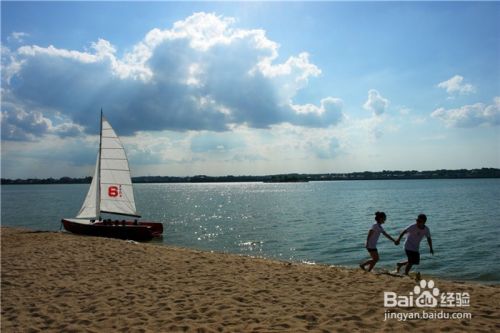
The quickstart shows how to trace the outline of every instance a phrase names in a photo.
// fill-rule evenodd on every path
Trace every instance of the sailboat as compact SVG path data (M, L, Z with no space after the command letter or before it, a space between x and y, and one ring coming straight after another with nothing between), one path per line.
M61 222L65 230L77 234L144 241L161 236L163 232L163 224L159 222L141 222L137 220L141 217L136 210L129 165L123 145L108 121L103 115L101 109L100 136L99 149L93 178L89 190L82 206L76 218L63 218ZM101 213L115 214L134 218L134 221L103 219Z

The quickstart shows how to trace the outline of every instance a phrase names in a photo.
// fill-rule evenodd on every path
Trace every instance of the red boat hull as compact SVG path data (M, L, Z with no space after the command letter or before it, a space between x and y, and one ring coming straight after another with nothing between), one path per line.
M161 236L163 232L163 224L156 222L145 222L123 221L113 221L107 222L103 221L99 221L92 223L82 223L74 220L62 219L61 221L65 229L70 232L77 234L113 238L126 239L138 241L148 241L155 237Z

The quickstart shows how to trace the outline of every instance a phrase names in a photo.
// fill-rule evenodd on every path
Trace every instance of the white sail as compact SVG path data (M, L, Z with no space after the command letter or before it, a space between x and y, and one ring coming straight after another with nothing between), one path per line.
M101 119L101 136L100 151L93 180L85 201L77 217L80 218L92 218L99 217L101 212L132 216L137 216L129 166L125 151L121 142L109 123L103 116Z
M98 186L98 178L99 172L98 174L99 166L99 153L98 153L94 175L88 192L84 202L76 218L85 218L94 219L99 216L99 204L97 196Z
M101 212L113 213L133 216L137 216L129 165L124 148L118 137L107 120L103 116L102 121L102 127L100 175L100 208Z

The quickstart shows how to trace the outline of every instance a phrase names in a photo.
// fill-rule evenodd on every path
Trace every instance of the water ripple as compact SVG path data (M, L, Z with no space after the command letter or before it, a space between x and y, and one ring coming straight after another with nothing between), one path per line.
M374 220L374 211L384 210L388 216L384 229L395 238L407 226L414 223L417 214L423 212L427 214L435 248L436 256L430 256L426 242L422 242L422 263L419 268L426 273L456 279L466 279L500 283L500 272L495 266L499 261L500 243L496 240L500 213L500 179L482 180L428 180L321 182L292 184L237 183L227 184L137 184L134 188L138 210L146 220L163 221L165 228L164 243L207 250L221 251L280 259L349 266L354 267L369 255L364 248L367 233ZM58 230L61 217L72 217L78 211L88 189L87 185L27 185L23 186L2 186L2 224L28 227L39 230ZM381 259L376 267L393 269L395 262L405 257L403 246L395 246L381 235L378 246ZM21 211L23 218L18 219Z

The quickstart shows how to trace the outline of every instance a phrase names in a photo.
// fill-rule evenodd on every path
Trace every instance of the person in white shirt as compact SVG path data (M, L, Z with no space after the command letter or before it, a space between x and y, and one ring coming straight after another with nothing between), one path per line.
M396 271L399 273L400 269L404 266L406 266L405 270L405 274L408 275L413 265L418 265L420 262L420 256L419 247L420 243L424 236L427 238L428 244L430 249L430 253L433 255L434 253L432 245L432 241L430 233L430 229L425 225L427 218L425 214L420 214L416 220L416 223L407 227L400 235L396 241L396 245L398 245L403 235L408 234L405 243L405 251L407 255L407 261L397 263Z
M389 235L385 231L382 227L382 225L386 220L386 214L383 212L376 212L375 217L376 223L374 223L369 231L366 242L365 246L371 257L370 259L360 265L360 268L364 270L371 271L379 259L378 251L376 246L379 237L381 233L386 237L395 243L397 242ZM364 268L368 265L368 269Z

